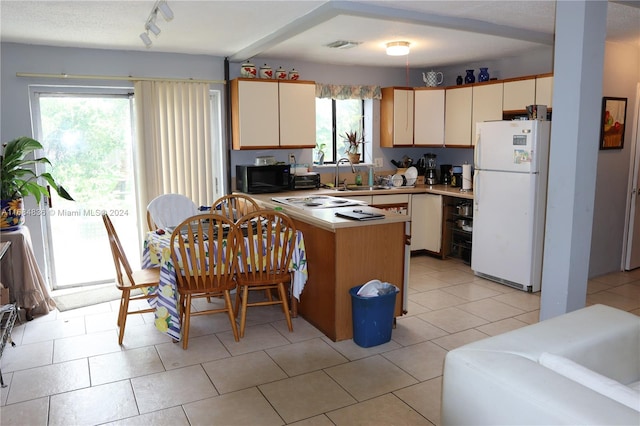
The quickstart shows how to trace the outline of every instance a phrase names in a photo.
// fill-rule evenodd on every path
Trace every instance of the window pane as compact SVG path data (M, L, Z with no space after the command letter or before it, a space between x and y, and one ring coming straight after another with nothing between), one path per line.
M325 162L334 162L332 112L332 100L327 98L316 98L316 139L317 143L316 148L314 151L314 161L316 161L319 149L323 149L325 154L324 159Z
M355 100L336 100L336 124L338 152L340 157L346 156L346 150L349 144L346 141L346 133L356 131L361 135L363 127L362 120L362 100L353 99Z
M363 123L363 113L364 109L362 100L335 100L324 98L316 98L316 136L317 144L314 150L314 163L318 158L318 153L321 148L324 152L324 163L334 163L338 159L346 156L346 149L349 143L345 143L346 139L345 132L357 130L360 136L362 135ZM333 114L333 108L335 104L335 118ZM335 120L336 128L334 129L333 124ZM362 146L359 151L363 153Z

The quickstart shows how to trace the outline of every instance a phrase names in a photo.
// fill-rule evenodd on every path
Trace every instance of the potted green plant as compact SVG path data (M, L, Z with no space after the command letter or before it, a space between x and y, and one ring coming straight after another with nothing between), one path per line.
M51 174L47 172L40 173L35 170L35 166L39 164L51 164L47 158L27 158L36 151L43 148L41 143L31 138L22 136L2 145L4 150L0 156L0 231L15 230L24 224L23 205L23 197L33 195L39 203L43 196L49 196L48 188L39 183L40 178L44 179L57 193L62 198L73 201L73 199L65 189L57 183Z
M316 164L321 165L323 166L326 153L325 152L326 147L326 143L316 143L315 149L316 153Z
M364 135L355 130L356 131L351 131L345 132L346 139L345 142L347 145L345 149L345 152L351 163L355 164L359 163L360 157L360 153L359 149L360 145L364 143Z

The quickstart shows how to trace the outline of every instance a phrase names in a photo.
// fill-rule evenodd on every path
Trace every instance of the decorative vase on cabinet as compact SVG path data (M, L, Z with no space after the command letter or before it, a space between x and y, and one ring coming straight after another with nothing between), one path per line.
M473 72L472 68L471 70L466 70L465 83L467 84L474 83L475 81L475 77L473 73Z
M478 81L480 82L489 81L490 75L489 77L488 68L482 68L481 66L480 71L478 77Z

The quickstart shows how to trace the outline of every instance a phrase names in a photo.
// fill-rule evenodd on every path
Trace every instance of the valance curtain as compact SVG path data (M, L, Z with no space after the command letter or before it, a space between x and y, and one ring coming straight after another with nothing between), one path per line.
M137 81L134 85L137 132L137 145L138 189L140 201L145 212L147 203L158 195L168 193L180 193L190 198L198 205L210 203L210 198L214 191L213 167L212 158L210 88L208 83L175 82L163 81Z
M328 98L344 100L345 99L382 99L381 86L353 85L337 85L316 83L316 98Z

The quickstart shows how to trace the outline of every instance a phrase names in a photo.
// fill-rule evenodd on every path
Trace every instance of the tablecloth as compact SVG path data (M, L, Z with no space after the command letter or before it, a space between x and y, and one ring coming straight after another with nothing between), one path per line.
M142 257L142 267L147 268L160 265L160 279L158 287L150 290L156 297L149 299L149 303L155 310L155 325L158 330L168 335L178 342L181 338L181 325L178 310L178 294L176 284L176 271L171 259L170 240L171 234L167 232L161 235L156 232L148 232L145 238ZM304 239L301 231L297 231L294 251L292 255L292 264L289 269L292 273L292 294L298 301L308 277Z

